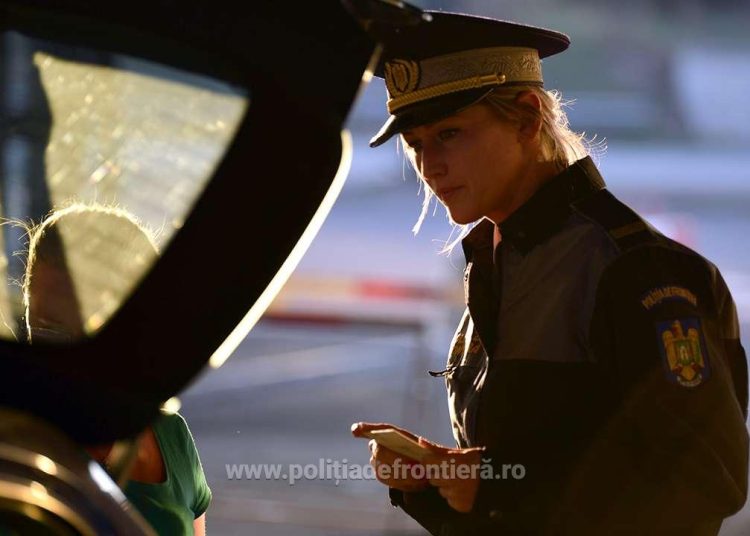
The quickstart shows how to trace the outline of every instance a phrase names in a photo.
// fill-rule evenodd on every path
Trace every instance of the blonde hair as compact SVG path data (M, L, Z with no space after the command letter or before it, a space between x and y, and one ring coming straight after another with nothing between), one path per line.
M105 323L129 294L151 264L158 251L154 234L133 215L122 208L94 203L77 203L53 211L39 224L28 229L29 244L22 290L26 326L29 337L31 332L29 313L34 266L41 261L54 266L67 267L74 287L75 295L79 302L84 332L94 332ZM59 235L59 240L48 239L53 228Z
M571 130L564 107L570 105L570 101L564 101L558 91L545 89L537 86L500 86L480 102L488 105L503 121L524 124L540 121L541 125L540 134L541 148L539 158L541 162L555 162L560 171L574 162L592 153L597 147L592 140L587 140L584 133L577 133ZM462 225L454 224L454 229L460 229L458 237L451 240L452 232L440 253L449 253L470 231L473 224ZM421 213L412 230L414 234L417 234L429 210L433 195L429 188L425 187ZM529 90L538 97L541 103L541 109L517 101L518 94ZM419 176L414 163L410 159L411 164Z

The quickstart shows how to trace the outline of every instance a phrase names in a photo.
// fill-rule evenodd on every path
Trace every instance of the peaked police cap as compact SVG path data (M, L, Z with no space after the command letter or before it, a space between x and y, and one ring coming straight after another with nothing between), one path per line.
M374 75L385 79L388 96L387 106L390 116L381 129L370 141L370 147L379 146L393 136L411 128L439 120L481 100L499 86L526 85L543 85L540 59L565 51L571 42L567 35L547 29L494 19L453 13L427 11L425 20L413 26L389 27L378 30L378 37L384 44L384 50Z

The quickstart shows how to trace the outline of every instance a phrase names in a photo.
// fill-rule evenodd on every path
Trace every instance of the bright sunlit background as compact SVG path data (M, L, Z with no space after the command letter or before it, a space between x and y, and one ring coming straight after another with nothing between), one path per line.
M343 534L391 535L420 533L416 524L388 503L386 489L373 481L341 481L305 477L293 485L282 477L291 464L349 463L367 465L367 442L349 437L349 424L361 420L394 422L440 442L452 444L443 382L426 374L427 369L441 370L462 303L460 247L450 258L437 253L452 232L441 209L429 218L417 238L410 233L422 203L418 184L392 141L376 150L366 144L385 118L383 81L375 78L360 98L348 124L354 138L354 165L340 198L305 258L268 313L221 369L204 374L182 396L184 414L193 431L215 499L207 514L210 534L316 535ZM574 102L568 113L573 127L608 147L599 157L600 167L611 190L668 235L701 252L720 267L738 304L745 348L750 340L750 251L743 239L750 235L750 38L747 33L750 6L747 0L603 0L453 1L417 2L421 7L492 16L553 28L570 34L573 43L568 52L544 61L546 87L559 89ZM227 474L233 464L280 464L283 475L233 479ZM750 508L725 523L722 536L750 534Z

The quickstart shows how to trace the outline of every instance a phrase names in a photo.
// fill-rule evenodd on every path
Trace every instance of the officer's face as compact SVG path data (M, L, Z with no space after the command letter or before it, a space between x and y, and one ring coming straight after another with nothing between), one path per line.
M467 224L486 217L498 223L506 218L518 204L524 179L530 172L536 158L519 124L503 121L487 105L479 103L442 120L415 128L402 134L409 157L423 180L446 208L455 224Z

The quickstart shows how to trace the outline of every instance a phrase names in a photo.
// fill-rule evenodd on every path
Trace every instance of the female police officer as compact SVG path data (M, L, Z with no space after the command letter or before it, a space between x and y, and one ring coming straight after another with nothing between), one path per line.
M428 193L438 197L456 224L477 223L461 241L466 258L465 291L467 309L454 337L445 372L456 449L421 441L433 452L424 464L476 467L484 462L495 468L491 479L483 472L433 472L427 480L377 470L378 478L391 488L391 500L434 534L717 534L723 519L744 505L747 485L747 368L733 301L716 267L693 251L661 235L609 192L578 136L569 131L557 97L542 88L541 58L564 51L570 43L566 35L543 29L456 14L432 13L432 21L408 28L381 30L386 52L377 73L386 80L390 118L370 144L375 147L398 133ZM375 469L396 468L396 453L370 442ZM355 436L386 425L360 423L352 427ZM511 476L502 470L510 464L524 468Z

